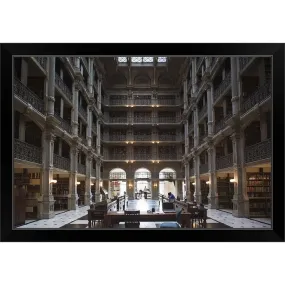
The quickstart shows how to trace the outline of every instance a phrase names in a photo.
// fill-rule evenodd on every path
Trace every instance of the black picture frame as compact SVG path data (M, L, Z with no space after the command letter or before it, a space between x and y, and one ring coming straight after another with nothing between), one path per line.
M284 136L284 43L228 44L175 44L171 43L155 44L66 44L7 44L1 44L1 55L0 59L1 67L1 164L1 241L110 241L119 241L123 242L136 241L156 242L181 241L234 241L284 241ZM77 55L123 55L138 55L136 54L169 56L174 55L222 55L226 56L235 55L266 56L273 56L273 142L272 170L273 186L276 185L273 194L273 218L272 229L261 230L263 229L244 230L238 229L198 230L169 230L157 229L133 230L130 234L129 230L102 229L98 230L73 230L55 229L46 230L26 229L12 229L12 221L13 149L13 105L12 82L12 60L14 56L54 55L58 56Z

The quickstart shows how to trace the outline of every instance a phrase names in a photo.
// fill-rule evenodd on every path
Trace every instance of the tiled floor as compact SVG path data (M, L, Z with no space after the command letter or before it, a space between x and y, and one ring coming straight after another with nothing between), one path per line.
M89 209L89 206L83 206L85 207L80 207L73 211L69 211L57 214L53 219L49 219L34 221L28 224L19 227L17 227L21 229L34 228L51 228L74 229L87 229L88 227L87 209ZM255 228L264 229L271 229L270 220L266 219L252 220L254 219L239 218L233 217L232 214L224 211L216 210L212 209L208 209L207 228L211 229L224 228L230 228L251 229ZM161 206L157 200L147 200L143 199L139 200L128 200L128 210L138 210L145 211L150 210L155 207L155 211L161 210ZM159 228L161 223L157 222L147 223L149 222L140 222L140 228ZM96 221L95 228L102 228L102 224ZM124 223L120 223L117 227L119 228L123 228L125 227Z

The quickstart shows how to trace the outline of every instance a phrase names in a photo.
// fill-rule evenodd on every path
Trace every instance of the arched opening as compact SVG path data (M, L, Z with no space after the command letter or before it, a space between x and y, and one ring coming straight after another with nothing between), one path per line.
M107 195L111 198L117 197L123 195L126 191L126 173L123 169L119 168L115 168L111 170L109 174L109 195Z
M135 190L135 199L150 199L152 198L151 179L151 173L148 169L144 168L140 168L136 170L134 175L135 183L134 192Z
M167 196L170 191L176 197L177 197L176 172L174 169L170 168L163 168L159 173L159 193L163 195Z

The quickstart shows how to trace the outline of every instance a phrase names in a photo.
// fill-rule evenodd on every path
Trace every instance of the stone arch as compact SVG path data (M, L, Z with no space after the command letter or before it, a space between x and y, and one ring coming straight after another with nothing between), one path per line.
M111 169L109 172L109 179L126 179L126 171L124 169L116 167L116 168Z
M172 168L168 167L164 167L159 173L159 193L166 196L169 192L173 193L176 198L177 196L177 185L175 185L176 175L176 170Z
M149 76L145 74L139 74L141 75L137 75L134 79L135 86L136 85L149 86L151 84L151 80Z
M134 176L135 180L137 178L151 178L151 172L148 168L142 167L138 168L134 171Z

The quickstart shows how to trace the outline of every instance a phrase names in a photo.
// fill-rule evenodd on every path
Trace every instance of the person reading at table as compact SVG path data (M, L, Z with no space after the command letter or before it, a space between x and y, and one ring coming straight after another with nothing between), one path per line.
M169 202L174 202L175 201L175 197L170 191L168 194Z

